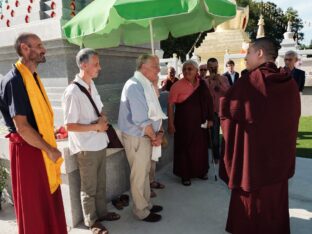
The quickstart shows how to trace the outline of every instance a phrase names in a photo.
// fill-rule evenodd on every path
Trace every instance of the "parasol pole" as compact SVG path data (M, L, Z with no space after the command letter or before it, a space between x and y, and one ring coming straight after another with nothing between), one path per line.
M152 55L155 55L154 47L154 43L153 30L152 20L150 18L149 23L150 33L151 45Z

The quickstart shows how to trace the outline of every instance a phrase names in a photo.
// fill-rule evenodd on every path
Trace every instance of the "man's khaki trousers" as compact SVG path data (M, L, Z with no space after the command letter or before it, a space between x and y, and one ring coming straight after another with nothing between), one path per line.
M95 222L98 218L102 217L107 214L106 205L106 149L98 151L85 151L77 153L77 160L80 174L81 182L81 193L80 191L82 208L84 218L84 222L86 226L91 227Z
M140 219L144 219L150 214L150 210L152 207L150 200L150 185L149 174L151 166L151 158L152 148L150 139L146 137L140 137L132 136L122 133L122 137L126 154L130 167L130 179L131 193L133 201L133 211L134 215Z

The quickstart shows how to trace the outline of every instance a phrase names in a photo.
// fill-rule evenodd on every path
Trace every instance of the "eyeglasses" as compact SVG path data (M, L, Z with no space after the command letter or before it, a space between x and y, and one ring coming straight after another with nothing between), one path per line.
M291 58L285 58L284 61L293 61L293 59Z
M200 69L200 71L207 71L207 69Z

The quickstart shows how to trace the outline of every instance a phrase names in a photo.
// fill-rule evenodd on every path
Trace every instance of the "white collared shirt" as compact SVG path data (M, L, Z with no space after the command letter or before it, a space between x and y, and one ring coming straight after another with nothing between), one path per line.
M233 70L233 73L229 72L229 73L231 77L232 82L234 85L235 79L235 72Z
M91 103L86 94L81 91L78 86L74 84L70 84L66 89L63 95L62 100L62 105L64 113L64 124L74 123L85 124L89 124L99 119ZM106 132L98 132L94 131L82 132L75 132L69 131L68 134L70 155L75 154L81 151L98 151L106 148L109 141ZM91 91L91 95L100 113L103 107L103 104L96 88L92 80L90 86ZM74 81L75 81L84 86L88 91L89 85L82 80L77 74Z

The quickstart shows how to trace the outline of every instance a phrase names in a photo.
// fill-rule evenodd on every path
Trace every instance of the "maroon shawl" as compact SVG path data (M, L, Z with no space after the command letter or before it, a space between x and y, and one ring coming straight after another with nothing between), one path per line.
M267 63L262 65L237 81L237 82L220 101L220 111L221 125L224 137L223 150L224 157L220 164L220 177L228 184L229 188L240 188L245 191L250 192L263 186L269 185L280 182L293 176L295 169L296 140L300 113L300 97L296 84L289 74L284 71L278 69L274 63Z

